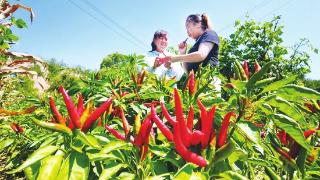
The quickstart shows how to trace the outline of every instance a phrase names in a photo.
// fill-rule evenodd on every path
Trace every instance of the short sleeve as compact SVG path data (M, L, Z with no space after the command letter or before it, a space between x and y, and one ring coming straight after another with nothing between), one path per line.
M219 45L219 38L216 32L214 31L206 31L203 35L201 39L200 38L199 43L208 42L214 43L218 45Z

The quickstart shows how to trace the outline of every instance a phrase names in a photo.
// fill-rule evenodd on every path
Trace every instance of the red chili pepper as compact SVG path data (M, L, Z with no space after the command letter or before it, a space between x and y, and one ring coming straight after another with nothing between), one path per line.
M293 158L288 154L289 153L279 147L276 146L272 144L272 145L279 154L281 154L281 156L285 158L291 162L294 162Z
M189 75L188 84L189 89L189 93L192 95L194 95L196 91L195 84L195 78L193 70L192 70Z
M13 131L17 133L23 133L24 131L24 129L16 123L11 123L10 126Z
M202 148L206 148L209 143L210 139L214 138L215 134L214 129L212 131L212 126L214 121L214 117L216 109L216 106L213 106L207 115L206 119L203 125L204 126L203 131L202 131L204 135L203 137L202 144Z
M105 127L107 130L117 138L121 140L126 141L126 137L125 136L121 134L117 131L114 129L110 127L106 124Z
M190 134L188 133L186 123L183 116L183 108L180 96L178 92L177 88L175 88L174 91L175 109L176 119L180 127L181 136L186 147L188 147L190 146L191 138Z
M196 145L200 143L201 143L202 139L203 139L204 133L198 130L195 130L192 134L191 145Z
M188 117L187 122L187 126L190 131L192 131L193 127L194 113L194 109L192 105L191 105L189 109Z
M207 114L206 108L205 107L199 99L197 99L197 103L199 108L200 108L200 115L201 129L203 132L204 128L204 125L206 120Z
M282 144L287 145L288 143L287 136L285 135L287 135L285 131L283 130L282 130L278 132L277 135L277 136Z
M148 139L151 130L152 128L152 123L149 115L148 115L143 122L139 131L137 135L134 140L134 144L139 147L141 147L144 143L145 145L146 139L147 137Z
M235 86L231 83L227 83L225 86L230 89L235 89Z
M201 167L205 167L207 165L207 161L202 157L197 154L192 152L188 150L184 144L183 139L182 141L181 135L179 123L176 123L174 126L174 134L173 138L175 146L177 151L181 156L184 159L188 162L194 163L195 164Z
M107 111L112 103L112 99L111 97L108 99L98 108L87 118L83 125L81 130L84 132L87 132L94 122L106 111Z
M245 59L243 69L244 69L246 77L246 79L249 79L249 72L248 63Z
M57 108L55 104L55 102L53 98L54 97L49 97L49 102L51 110L53 114L55 120L61 124L65 125L66 123L66 121L60 113Z
M304 132L304 136L306 139L316 132L315 130L307 130Z
M261 69L261 67L257 61L255 60L254 66L255 70L255 73L259 72Z
M137 83L142 84L145 76L146 71L143 71L141 74L140 81Z
M124 112L122 108L120 108L120 117L122 121L124 130L126 137L127 137L130 131L130 126L125 116Z
M307 103L303 104L313 113L316 113L317 111L315 107L310 103L305 102Z
M137 83L134 73L131 73L131 77L134 83L137 84Z
M288 154L294 159L297 157L300 151L301 147L295 140L294 143L292 145ZM304 132L304 136L306 140L308 138L317 131L314 130L307 130L305 131Z
M67 119L68 125L68 126L72 131L75 127L72 121L69 119L68 121Z
M173 137L172 133L168 127L163 123L157 115L153 106L151 106L151 115L152 119L156 124L165 137L169 140L167 141L173 141Z
M257 127L262 128L266 125L263 123L254 123L252 124L256 126Z
M124 93L123 91L120 95L120 97L124 97L126 95L130 93L126 91Z
M81 124L80 126L80 117L70 97L62 86L61 87L60 85L59 90L63 97L71 120L75 126L76 128L80 128Z
M79 94L78 98L77 111L79 115L80 117L85 109L83 101L83 98L81 94Z
M226 115L225 115L224 119L223 119L219 134L217 146L219 148L223 146L226 142L228 132L228 128L230 123L230 119L232 116L236 116L237 115L233 112L230 112Z
M164 116L168 121L172 126L173 124L177 122L171 117L171 116L165 106L163 102L160 103L161 105L162 112Z

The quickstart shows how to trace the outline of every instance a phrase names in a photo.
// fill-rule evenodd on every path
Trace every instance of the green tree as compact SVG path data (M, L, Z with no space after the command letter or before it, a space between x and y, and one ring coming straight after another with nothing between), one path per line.
M253 20L246 20L243 24L238 19L235 23L236 31L226 38L221 37L221 41L219 59L221 63L220 70L221 68L221 73L228 77L233 75L232 67L236 59L240 61L249 60L249 68L250 72L253 72L254 66L254 60L257 60L261 66L272 60L276 61L277 65L272 70L271 75L281 79L290 73L295 72L299 78L303 79L304 75L310 71L309 63L310 59L309 55L306 52L307 48L311 48L316 54L318 50L312 47L307 39L301 39L300 42L292 47L286 47L283 43L282 35L283 33L283 26L279 24L280 16L276 16L269 22L260 23Z

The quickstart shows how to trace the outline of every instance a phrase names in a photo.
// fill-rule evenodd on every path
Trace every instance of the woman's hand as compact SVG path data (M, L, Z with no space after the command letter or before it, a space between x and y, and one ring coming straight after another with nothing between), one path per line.
M156 57L156 59L155 59L153 67L154 69L160 66L161 66L162 62L161 64L160 59L162 58Z
M178 44L180 54L186 54L187 46L187 45L186 41L181 42L179 45Z
M172 67L171 66L171 62L169 61L164 64L164 65L167 69L171 69Z

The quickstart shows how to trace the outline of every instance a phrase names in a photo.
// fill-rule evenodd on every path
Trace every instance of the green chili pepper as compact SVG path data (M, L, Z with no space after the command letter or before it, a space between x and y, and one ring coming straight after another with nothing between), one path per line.
M52 123L48 122L41 121L34 119L32 119L33 122L39 126L47 129L59 132L65 133L69 135L73 134L72 133L71 129L65 126L66 125Z

